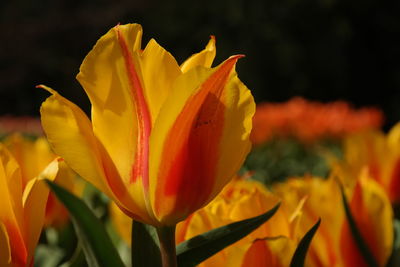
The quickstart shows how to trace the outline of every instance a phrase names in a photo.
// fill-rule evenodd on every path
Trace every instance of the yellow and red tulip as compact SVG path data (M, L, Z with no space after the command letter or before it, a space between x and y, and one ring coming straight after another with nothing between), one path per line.
M18 164L21 172L22 182L23 188L32 179L36 177L45 169L47 165L55 159L56 155L52 152L48 142L44 137L40 136L35 139L28 138L19 133L14 133L7 136L4 140L4 145L10 152ZM63 226L68 220L68 213L64 206L57 200L53 193L50 192L47 202L46 208L45 225L48 226ZM56 180L55 181L56 183L75 193L80 194L81 186L75 174L68 168L61 168Z
M341 178L344 178L342 182L350 184L354 186L359 175L366 169L370 177L377 181L384 189L387 193L392 203L400 206L400 122L391 129L387 135L382 132L377 130L373 131L369 131L353 135L346 138L344 144L344 160L333 159L332 163L334 170L338 173Z
M2 144L0 147L0 194L2 197L2 203L0 207L0 267L19 267L32 266L34 250L38 241L39 237L44 221L46 205L49 189L43 180L44 178L52 180L56 177L58 171L59 165L58 159L51 162L41 174L27 182L24 187L20 168L17 162Z
M332 177L327 180L313 177L303 177L299 178L293 178L284 183L274 186L273 192L282 197L283 201L282 209L295 210L299 200L307 198L304 204L298 232L304 233L309 226L316 218L321 217L321 224L311 244L306 261L306 266L366 266L357 246L349 229L342 202L340 190L336 180ZM359 177L354 188L347 188L346 192L351 193L350 204L351 210L357 226L372 253L377 260L380 266L384 266L390 255L393 244L393 212L387 196L378 183L368 177L364 175Z
M179 66L173 56L152 39L142 51L141 46L142 27L137 24L117 25L101 38L84 60L77 77L93 105L90 121L81 109L51 89L47 88L52 94L43 104L41 110L43 128L56 153L62 157L71 168L114 200L125 213L137 220L154 225L174 225L213 199L238 170L250 148L249 136L255 105L249 90L240 82L234 69L239 56L231 57L218 66L211 68L215 53L215 41L212 37L205 49L191 57Z
M339 236L341 224L344 218L344 213L341 201L339 188L335 180L331 179L325 180L321 178L307 176L299 178L292 178L285 182L274 186L272 191L282 198L282 209L292 212L296 210L299 201L305 201L302 210L301 222L297 225L299 229L297 231L300 235L304 235L311 226L321 217L321 222L320 226L314 237L308 252L306 263L307 266L338 266L339 258L339 254L337 245L339 241Z
M279 209L271 219L256 230L241 240L211 257L199 265L200 267L219 266L235 266L239 267L252 266L288 266L296 247L297 241L296 225L301 214L301 203L299 203L298 210L291 214L286 213L284 209ZM181 242L202 233L224 225L258 215L270 209L279 202L279 198L271 193L261 184L255 181L239 179L235 179L225 187L223 191L207 206L196 212L187 219L177 225L177 230L176 239L177 243Z
M388 197L382 187L374 180L370 178L365 171L358 180L354 189L350 203L351 211L360 232L365 242L373 256L379 266L385 266L392 252L394 236L393 227L393 211ZM350 228L348 222L344 221L342 226L340 238L340 244L343 266L349 267L354 266L369 266L358 249L356 243L352 237Z

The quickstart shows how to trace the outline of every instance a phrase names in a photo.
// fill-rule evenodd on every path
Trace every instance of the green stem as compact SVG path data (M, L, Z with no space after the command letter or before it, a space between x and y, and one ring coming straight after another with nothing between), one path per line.
M174 226L168 227L161 227L157 228L157 233L159 238L162 262L162 266L165 267L177 267L176 247L175 244L175 224Z

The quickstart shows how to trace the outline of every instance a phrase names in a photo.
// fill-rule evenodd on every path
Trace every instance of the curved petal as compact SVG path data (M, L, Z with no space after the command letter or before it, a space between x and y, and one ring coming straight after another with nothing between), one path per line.
M235 72L226 87L224 99L225 111L223 133L219 145L219 158L217 172L215 181L217 181L213 188L213 192L210 196L209 200L213 198L222 188L236 173L238 169L243 163L251 147L249 137L252 127L252 118L255 112L255 103L250 91L238 78Z
M11 262L11 248L10 241L9 237L7 233L7 230L4 224L0 221L0 256L1 254L0 261L0 266L8 266Z
M22 183L19 169L15 160L2 144L0 146L0 194L2 197L2 202L0 206L0 221L5 226L10 245L12 261L24 265L27 261L27 254L26 245L23 237L24 235L22 221L23 216L22 201Z
M22 200L23 204L24 211L25 239L28 256L27 263L29 264L33 257L35 247L39 239L40 234L43 226L45 214L46 205L48 197L49 191L49 187L45 184L44 179L54 180L58 172L58 159L54 159L38 177L30 180L27 184L24 191Z
M181 220L189 214L204 205L210 200L213 193L219 191L214 186L221 187L232 177L226 178L230 173L219 176L219 162L221 155L221 143L226 135L225 127L232 129L231 124L227 119L232 119L230 109L236 109L239 101L240 92L237 87L231 86L232 79L236 76L232 71L239 56L235 56L227 60L215 69L196 68L179 77L170 96L161 112L157 120L151 138L150 183L150 193L153 209L158 219L166 224L171 224ZM230 135L237 135L245 140L249 136L242 132L231 132ZM240 165L231 166L236 172ZM235 164L239 163L235 161L228 164ZM236 119L236 123L240 124L240 120ZM251 110L252 103L248 101ZM244 149L248 151L249 145ZM170 213L174 215L169 218ZM236 98L231 97L236 94Z
M393 239L393 213L389 199L379 184L365 175L365 173L360 178L356 185L350 204L351 210L360 232L374 257L380 266L385 266L392 251ZM342 230L340 244L341 251L345 266L361 266L366 265L356 246L355 241L352 239L350 229L347 222L344 222Z
M151 39L141 55L140 60L140 65L144 89L152 120L153 124L156 119L161 108L171 90L172 84L181 73L181 71L174 57L157 43L154 39Z
M107 184L104 173L100 152L97 146L89 120L81 109L74 104L63 97L53 90L47 88L53 95L48 97L40 108L42 125L49 141L53 148L56 154L60 156L66 160L67 164L81 176L86 179L100 190L107 194L111 194L110 189Z
M211 36L209 41L205 49L198 53L194 54L183 63L182 63L180 67L182 72L185 72L198 66L202 66L208 68L210 68L216 55L215 38L214 36Z
M93 133L89 119L87 117L79 107L61 96L52 89L47 88L53 95L48 98L42 105L41 112L42 125L47 137L55 152L63 158L69 166L81 176L117 202L120 207L140 218L137 219L148 220L147 213L142 211L145 210L142 195L132 197L136 197L134 202L114 167L112 162L107 153L97 140Z
M51 152L50 146L44 137L40 137L34 141L25 138L19 133L15 133L5 138L4 143L7 148L11 153L17 162L21 170L23 188L29 180L37 176L56 156Z
M127 59L119 41L119 36L123 37L123 41L125 52L137 58L141 45L142 27L137 24L131 24L129 25L120 25L113 28L98 40L96 44L85 58L81 66L77 78L86 92L92 105L92 121L94 134L99 140L103 144L104 148L110 156L125 184L129 183L131 179L131 172L135 154L137 149L138 129L138 119L135 115L137 111L135 107L132 91L131 77L126 65L128 59L131 64L132 58ZM140 87L140 81L136 81L136 86ZM142 76L138 73L136 76Z

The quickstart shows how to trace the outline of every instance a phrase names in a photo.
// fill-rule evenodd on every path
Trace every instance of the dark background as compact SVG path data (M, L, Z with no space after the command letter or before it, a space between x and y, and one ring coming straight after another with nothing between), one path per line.
M144 1L104 1L4 0L0 2L0 114L25 115L38 115L39 106L48 94L33 86L43 83L52 87L89 112L89 102L75 78L82 60L100 36L118 23L136 22L142 24L144 31L144 45L152 36L181 62L187 57L205 46L211 33L217 37L217 64L231 55L241 53L247 56L238 62L238 72L240 77L252 91L257 101L285 101L294 96L300 95L310 99L322 101L346 100L358 107L370 105L383 109L387 118L385 128L389 127L400 119L400 0L281 0L251 1L247 0L201 1Z

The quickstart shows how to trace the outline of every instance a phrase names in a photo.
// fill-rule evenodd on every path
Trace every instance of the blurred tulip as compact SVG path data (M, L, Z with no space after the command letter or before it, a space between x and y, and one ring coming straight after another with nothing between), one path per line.
M366 244L379 266L385 266L392 252L394 236L393 227L393 211L388 197L385 193L382 187L365 173L358 179L350 203L351 211L360 232ZM369 266L360 253L353 238L347 220L342 225L340 244L341 253L343 262L343 266L350 267L354 266L367 267Z
M305 142L309 142L325 138L341 138L351 133L359 132L368 129L376 129L383 125L383 115L380 110L372 108L353 109L348 103L341 101L332 102L327 104L312 101L308 101L300 97L296 97L285 103L262 103L257 106L256 112L253 120L254 128L251 135L251 139L254 144L260 144L266 142L274 137L294 137Z
M20 117L10 116L1 116L0 119L0 136L11 134L16 132L20 132L26 134L34 136L38 136L43 135L43 131L41 126L40 119L35 117L24 116Z
M369 176L378 182L384 189L387 193L392 203L400 205L400 123L397 123L386 136L383 132L377 130L373 131L368 131L352 135L346 138L344 142L344 159L339 159L331 158L331 162L334 170L342 180L343 183L351 184L353 187L363 169L367 169Z
M325 180L321 178L306 176L297 179L293 178L283 183L274 185L273 190L274 194L281 197L283 203L282 208L290 212L295 210L298 202L305 198L305 202L302 211L301 223L298 226L298 232L304 234L315 222L319 218L321 218L321 223L319 229L314 237L308 252L307 261L307 266L337 266L340 257L337 245L339 241L340 228L344 218L344 212L341 203L341 197L339 189L335 180L331 179Z
M273 189L274 193L282 197L283 209L294 211L299 200L307 198L302 210L302 215L298 232L304 233L316 219L321 216L321 224L311 244L306 261L306 266L365 266L361 258L360 253L354 242L352 234L349 230L342 202L340 190L336 180L332 177L326 180L321 178L309 177L293 178L284 183L275 185ZM352 196L350 206L357 225L372 252L382 267L386 263L390 255L393 243L393 236L392 209L387 197L377 183L367 177L359 176L355 188L347 188L346 192Z
M189 58L180 67L172 56L152 39L142 51L141 46L142 27L137 24L116 26L100 39L85 59L77 77L85 90L92 104L92 122L88 119L82 110L50 88L43 87L53 94L43 104L41 110L43 128L56 153L65 159L69 166L85 179L92 183L117 203L120 208L132 218L155 226L174 225L213 199L238 170L250 148L249 136L255 105L249 90L240 82L234 69L239 56L231 57L215 68L210 68L215 55L215 41L212 37L205 49Z
M2 203L0 207L0 267L19 267L32 266L34 252L44 221L46 204L48 196L49 190L43 179L54 180L59 169L59 161L57 158L49 164L45 170L36 177L29 180L24 187L20 168L17 162L2 144L0 147L0 194L2 197Z
M290 215L280 208L271 219L256 230L241 240L218 253L199 265L200 267L217 266L288 266L297 244L297 238L296 227L301 211L301 202L297 210ZM202 233L224 225L258 215L270 209L279 202L279 198L271 193L261 184L256 181L237 179L227 185L218 197L214 199L211 203L202 209L196 212L177 226L177 243L181 242Z
M22 182L23 188L32 179L40 174L44 170L46 166L56 158L56 156L52 151L46 139L40 136L35 138L26 137L18 133L14 133L7 136L3 141L5 146L10 152L18 164L21 172ZM46 207L45 226L51 226L62 227L68 220L68 213L64 206L58 201L54 194L50 192ZM75 173L70 169L64 166L60 171L55 182L68 190L77 194L81 194L82 187Z

